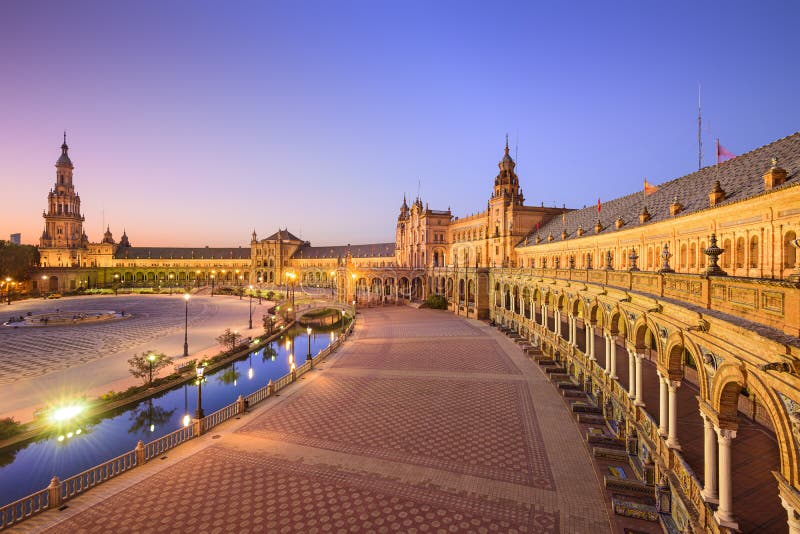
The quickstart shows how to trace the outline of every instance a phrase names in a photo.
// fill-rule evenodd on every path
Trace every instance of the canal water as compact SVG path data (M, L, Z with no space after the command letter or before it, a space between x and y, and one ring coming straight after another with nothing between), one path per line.
M0 452L0 507L47 487L52 477L57 476L62 480L134 449L139 439L146 443L170 433L182 426L186 415L193 416L197 407L197 387L193 382L164 392L126 408L100 416L94 419L67 425L36 441L21 445L18 449ZM202 404L206 416L234 402L240 394L245 396L290 372L290 354L298 367L305 362L309 346L308 336L304 328L295 327L278 339L208 375L202 389ZM339 332L335 331L312 333L310 342L311 354L315 355L334 341Z

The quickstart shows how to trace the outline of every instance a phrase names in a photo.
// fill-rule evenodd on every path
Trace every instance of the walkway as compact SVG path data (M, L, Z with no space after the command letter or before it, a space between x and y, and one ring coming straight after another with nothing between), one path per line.
M515 345L484 324L455 317L446 312L392 307L364 310L354 336L337 355L276 398L268 400L251 413L171 452L160 462L151 462L69 502L67 510L47 512L20 525L19 530L58 532L132 531L263 532L311 532L346 531L592 533L611 532L608 509L586 448L565 404L541 372Z

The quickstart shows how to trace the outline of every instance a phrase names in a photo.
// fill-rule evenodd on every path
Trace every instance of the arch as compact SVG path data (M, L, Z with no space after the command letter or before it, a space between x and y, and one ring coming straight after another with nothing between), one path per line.
M631 341L633 341L637 350L644 349L655 349L658 356L658 360L661 361L661 345L658 336L658 329L654 322L648 317L643 315L637 320L632 329Z
M740 269L745 267L745 244L744 237L737 237L735 244L735 251L734 268Z
M720 366L715 374L712 384L710 399L712 406L721 419L726 419L732 421L736 420L738 412L738 398L741 391L746 385L744 375L739 364L731 363Z
M796 233L793 231L787 231L783 237L783 269L793 269L797 264L797 249L790 243L797 238Z

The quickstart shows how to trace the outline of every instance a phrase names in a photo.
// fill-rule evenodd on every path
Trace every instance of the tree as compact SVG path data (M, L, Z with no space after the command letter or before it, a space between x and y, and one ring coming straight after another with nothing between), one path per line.
M274 326L275 318L272 314L265 314L262 318L262 322L264 329L265 335L269 336L272 335Z
M3 241L0 244L0 277L4 278L9 277L16 281L27 280L29 277L29 272L31 268L38 264L39 260L38 248L28 245L16 245Z
M152 374L157 374L159 370L171 364L173 359L164 354L151 350L135 355L127 360L129 365L129 371L134 377L142 379L145 385L150 383Z
M236 347L241 336L238 332L232 331L228 328L219 336L216 339L217 342L228 350L232 350Z

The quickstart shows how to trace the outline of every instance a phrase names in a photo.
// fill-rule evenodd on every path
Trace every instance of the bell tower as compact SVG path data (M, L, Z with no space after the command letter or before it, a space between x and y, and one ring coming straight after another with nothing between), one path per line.
M75 191L73 183L73 174L74 166L69 157L65 131L60 156L55 164L56 170L56 183L49 193L47 210L43 214L45 221L45 227L40 240L40 248L41 262L43 266L72 266L80 264L80 251L88 245L88 240L83 231L84 218L81 214L80 205L80 198Z
M515 172L515 162L509 155L508 137L506 134L506 142L504 152L504 156L498 164L499 172L495 179L492 198L502 197L506 197L506 202L510 201L515 204L522 205L524 200L520 190L518 178Z

